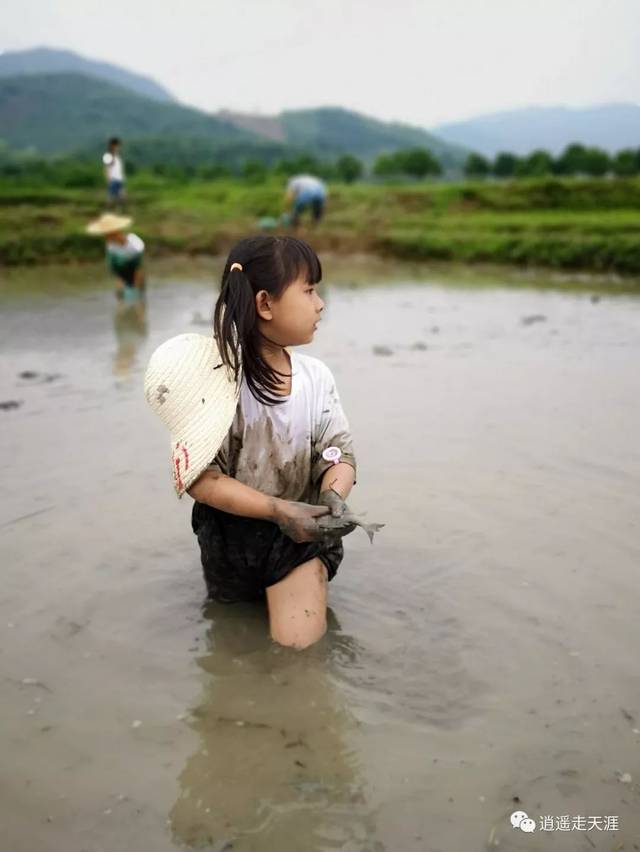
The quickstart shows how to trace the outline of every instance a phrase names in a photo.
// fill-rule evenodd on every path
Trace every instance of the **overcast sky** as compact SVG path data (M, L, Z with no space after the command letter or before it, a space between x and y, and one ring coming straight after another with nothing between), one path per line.
M168 3L157 0L3 0L0 50L13 50L42 45L66 48L149 75L169 88L182 102L212 111L222 108L271 114L283 109L325 105L340 105L388 120L399 120L426 127L491 111L530 105L564 104L578 106L613 101L640 102L640 0L379 0L184 0Z

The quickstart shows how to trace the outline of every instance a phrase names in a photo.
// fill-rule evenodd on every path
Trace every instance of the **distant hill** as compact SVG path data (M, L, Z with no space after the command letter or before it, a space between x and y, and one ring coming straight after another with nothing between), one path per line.
M541 147L556 154L573 142L597 146L613 151L628 147L640 147L640 106L633 104L606 104L589 108L545 107L527 108L484 115L461 122L439 125L432 130L437 135L455 144L462 145L489 156L493 156L500 151L507 151L524 154Z
M30 74L38 75L47 74L74 73L93 76L122 87L142 96L165 102L175 102L175 98L162 86L151 79L124 69L118 66L85 58L71 51L41 47L28 50L0 53L0 77L7 77Z
M137 151L145 162L155 161L154 149L160 161L171 156L171 149L180 145L182 162L192 154L197 161L202 161L208 151L225 149L225 162L236 151L235 159L255 157L268 160L305 151L321 158L332 158L348 152L370 161L380 153L417 146L430 148L447 169L456 169L465 159L467 151L442 141L422 130L400 124L386 123L339 108L328 108L294 111L270 118L225 112L213 115L172 102L162 102L135 94L128 90L96 78L74 73L49 74L0 77L0 138L13 148L32 148L46 155L72 153L80 150L101 149L110 135L119 135L126 140L129 152Z
M333 157L349 153L370 161L380 154L410 147L425 147L430 149L447 168L455 168L464 162L468 151L461 147L447 142L422 129L398 123L388 123L337 107L282 112L279 116L266 117L225 111L219 115L239 128L249 130L266 138L306 150L319 156Z
M120 87L78 74L48 74L0 78L0 136L13 148L31 147L44 154L61 154L92 146L101 150L109 136L118 135L126 139L148 137L198 138L213 146L236 144L262 145L261 139L214 116L173 103L164 103L136 95Z

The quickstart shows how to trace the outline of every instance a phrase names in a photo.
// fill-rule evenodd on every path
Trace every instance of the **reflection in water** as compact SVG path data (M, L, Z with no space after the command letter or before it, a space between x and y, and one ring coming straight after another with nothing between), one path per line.
M191 726L201 739L198 749L188 760L179 777L180 794L169 816L175 840L193 847L207 846L216 849L297 851L341 848L356 852L373 852L384 848L374 839L373 822L367 807L356 752L349 744L359 723L343 705L329 678L332 650L340 630L332 610L328 610L329 629L322 641L302 652L273 644L267 634L264 608L251 604L210 604L206 612L212 623L208 633L209 652L197 660L205 674L202 701L192 712ZM338 640L343 648L349 639L341 634Z
M114 313L114 326L117 342L117 349L114 359L113 371L115 376L122 377L127 376L134 364L137 352L147 335L146 302L143 297L133 301L123 301L117 303Z

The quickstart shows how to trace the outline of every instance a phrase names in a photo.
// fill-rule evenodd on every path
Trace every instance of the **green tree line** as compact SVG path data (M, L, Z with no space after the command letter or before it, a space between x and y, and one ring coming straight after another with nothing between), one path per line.
M235 145L211 150L198 143L197 151L189 140L151 145L148 140L132 141L124 149L127 172L130 176L139 172L169 180L211 180L234 178L257 184L274 177L283 179L298 173L313 173L328 181L350 183L366 178L382 181L403 180L417 181L440 176L444 173L443 166L432 152L424 148L409 148L379 155L373 163L367 164L357 157L347 154L330 161L303 152L292 156L278 156L277 150L269 150L264 157ZM493 159L471 152L464 163L464 175L471 179L495 178L502 179L555 176L632 177L640 174L640 149L623 149L611 155L603 149L572 143L557 157L542 149L523 156L501 151ZM29 183L82 188L102 185L104 179L98 152L81 151L74 156L46 157L33 151L16 151L0 140L0 179Z
M165 150L166 157L146 157L147 149L133 143L125 146L124 153L127 175L132 176L139 173L171 180L211 180L234 178L261 184L271 176L284 178L301 173L311 173L330 181L352 183L365 175L364 163L353 155L343 155L334 160L324 160L306 153L267 161L255 155L245 156L235 148L209 151L208 156L190 158L188 146ZM104 180L100 154L83 151L73 156L46 157L32 150L12 150L0 138L0 179L22 183L45 184L75 188L101 186Z
M494 177L499 178L540 177L549 175L603 177L610 174L620 177L632 177L640 174L640 149L624 149L612 154L601 148L585 146L578 143L571 143L559 156L554 157L546 150L538 149L524 156L518 156L509 152L499 152L494 159L487 158L477 153L471 153L466 160L464 172L467 177L474 178Z

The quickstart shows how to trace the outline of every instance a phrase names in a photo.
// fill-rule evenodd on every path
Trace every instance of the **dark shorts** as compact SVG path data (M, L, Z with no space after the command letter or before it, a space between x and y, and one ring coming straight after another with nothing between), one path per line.
M119 180L110 180L107 187L108 195L110 199L118 200L123 196L124 182Z
M292 213L292 224L297 224L302 213L308 208L311 210L312 218L314 222L319 222L323 215L324 210L325 198L321 196L303 197L295 201Z
M272 522L247 518L226 513L202 503L195 502L192 513L192 528L198 539L205 581L209 597L222 602L250 601L264 597L266 588L279 582L298 566L318 556L326 567L329 581L335 576L344 554L342 539L328 544L316 542L297 543L280 531L279 527Z
M126 287L136 288L136 271L140 268L142 261L142 254L130 259L131 260L124 261L112 256L108 257L108 264L110 269L113 274L120 278Z

